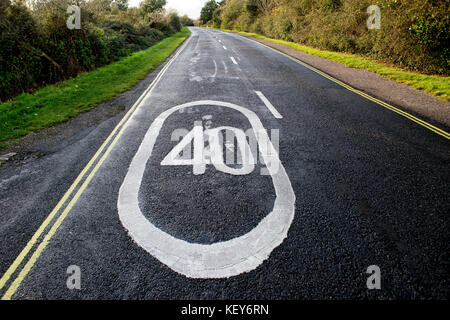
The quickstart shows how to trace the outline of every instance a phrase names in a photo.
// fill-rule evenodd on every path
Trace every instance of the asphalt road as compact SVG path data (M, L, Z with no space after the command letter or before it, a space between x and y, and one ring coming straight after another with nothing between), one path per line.
M129 112L82 133L51 154L19 168L10 168L0 173L0 253L1 297L15 299L402 299L449 298L450 278L449 255L449 229L450 145L448 139L351 91L290 59L261 45L237 35L211 30L193 28L191 37L172 59L153 74L155 81L149 91ZM255 161L238 161L250 140L242 139L243 133L261 130L273 139L252 153ZM377 265L381 272L381 289L368 290L366 268ZM77 265L81 273L81 290L67 288L68 266ZM176 147L187 133L185 146L191 147L195 159L180 161ZM87 168L61 205L46 219L87 164ZM225 147L219 137L229 132L234 133ZM227 154L227 165L213 155ZM106 139L105 144L96 158L95 153Z

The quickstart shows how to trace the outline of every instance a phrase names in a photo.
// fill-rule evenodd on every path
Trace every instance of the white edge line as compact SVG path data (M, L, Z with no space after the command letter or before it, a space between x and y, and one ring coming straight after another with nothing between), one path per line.
M271 103L264 95L263 93L259 91L255 91L255 92L264 103L269 110L273 115L274 117L278 119L282 119L283 117L276 109Z

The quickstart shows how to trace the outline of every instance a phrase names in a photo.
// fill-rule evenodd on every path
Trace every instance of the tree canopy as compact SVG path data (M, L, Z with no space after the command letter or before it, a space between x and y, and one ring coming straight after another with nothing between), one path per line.
M147 13L161 12L163 10L167 3L166 0L144 0L140 5L143 10Z
M205 24L213 18L214 11L219 7L219 4L214 0L209 0L202 9L200 19L203 24Z

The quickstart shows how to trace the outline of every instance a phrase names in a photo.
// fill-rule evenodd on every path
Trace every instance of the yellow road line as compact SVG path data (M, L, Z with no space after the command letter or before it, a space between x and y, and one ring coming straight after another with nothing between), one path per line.
M190 38L185 43L160 72L143 94L139 98L126 114L108 137L71 186L63 197L38 229L7 271L0 280L0 290L19 266L58 212L70 196L73 191L105 148L116 132L121 129L104 154L68 205L53 225L38 247L19 274L10 286L4 295L0 300L9 300L16 291L43 251L52 237L84 191L115 145L129 123L129 121L134 113L140 106L145 97L150 94L159 82L169 67L186 47Z
M402 116L407 118L445 138L450 140L450 133L447 132L435 126L406 112L387 103L373 97L361 91L354 88L308 64L291 56L269 46L262 43L246 37L239 35L243 38L261 45L288 58L317 73L324 77L357 94L380 105L385 108L390 110Z
M52 237L56 232L60 226L80 197L89 184L96 173L103 163L106 158L109 154L122 134L125 128L129 122L126 122L124 126L117 135L97 164L91 172L78 191L65 209L53 225L31 257L25 265L17 277L10 286L2 298L2 300L10 300L12 296L17 290L21 283L27 275L37 260L48 244Z
M134 110L137 105L147 93L147 89L125 115L104 142L95 154L84 168L70 187L52 211L47 217L32 237L27 244L8 269L0 280L0 289L2 289L5 284L29 252L51 221L52 221L63 205L67 200L94 163L116 133L126 119Z

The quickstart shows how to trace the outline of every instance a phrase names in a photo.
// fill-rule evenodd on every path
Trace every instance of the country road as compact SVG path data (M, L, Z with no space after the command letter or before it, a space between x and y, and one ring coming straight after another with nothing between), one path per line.
M445 127L422 122L416 117L397 113L277 52L238 35L209 29L191 28L192 35L166 63L153 73L153 83L127 112L63 143L50 154L20 167L0 171L0 296L4 299L429 299L448 299L450 294L449 233L450 141ZM381 289L368 290L366 269L375 264L381 271ZM82 288L70 290L67 285L69 265L79 267Z

